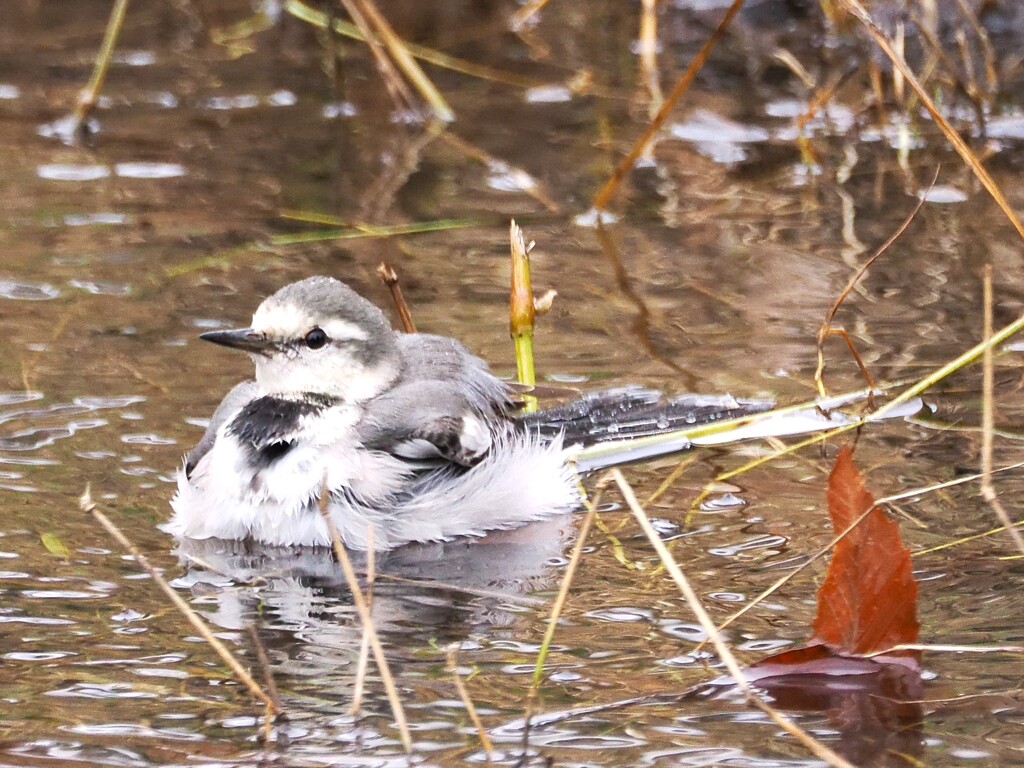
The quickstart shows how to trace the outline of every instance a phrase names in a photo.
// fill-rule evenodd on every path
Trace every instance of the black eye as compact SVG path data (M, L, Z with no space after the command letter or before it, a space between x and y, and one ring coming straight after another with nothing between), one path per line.
M328 342L328 336L320 327L315 327L307 333L305 337L305 342L308 348L315 350L323 347Z

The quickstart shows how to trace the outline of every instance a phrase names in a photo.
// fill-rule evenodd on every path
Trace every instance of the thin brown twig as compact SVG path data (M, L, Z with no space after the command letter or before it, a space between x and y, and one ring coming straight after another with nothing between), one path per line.
M999 87L998 76L996 66L996 56L987 32L981 24L974 10L968 5L967 0L957 0L962 13L972 28L980 43L985 70L987 91L989 96L997 92Z
M399 316L404 333L417 333L412 317L411 312L402 292L397 273L391 266L383 262L377 267L377 273L389 291Z
M815 756L831 765L846 768L854 768L854 766L808 733L785 715L769 705L759 697L745 677L737 660L701 603L699 598L640 505L631 487L619 469L613 469L610 473L627 505L644 531L668 572L678 586L691 610L715 647L716 652L748 702L769 716L773 721L796 739Z
M254 696L266 706L268 711L275 716L283 713L271 696L263 690L222 641L218 639L195 611L170 585L148 559L105 514L91 496L91 490L88 485L79 500L80 509L94 518L121 546L127 550L202 637Z
M690 65L679 79L643 134L634 144L628 155L621 161L605 184L594 198L593 207L599 211L605 210L611 198L622 181L642 154L654 135L659 131L679 100L687 91L716 44L721 38L744 3L744 0L733 0L723 19L695 56Z
M331 517L329 507L329 494L326 472L319 499L319 508L326 525L331 540L334 553L341 567L352 595L354 604L364 629L367 633L376 664L406 753L412 754L413 744L408 724L395 682L385 655L369 609L369 605L360 586L350 559Z
M871 265L892 246L899 237L905 233L921 209L927 197L927 193L921 195L919 201L900 225L879 247L875 252L852 276L827 313L818 333L817 340L817 364L814 379L819 395L823 397L827 396L823 381L823 375L825 366L823 345L826 338L838 331L833 326L834 319L844 301L854 289ZM874 385L870 376L848 336L847 343L868 383L869 390L874 390ZM928 189L933 188L938 176L939 168L937 168Z

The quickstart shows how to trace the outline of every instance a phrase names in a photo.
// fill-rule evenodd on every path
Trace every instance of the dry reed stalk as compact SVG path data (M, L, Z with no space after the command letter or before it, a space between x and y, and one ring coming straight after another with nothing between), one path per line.
M372 27L375 34L386 48L396 66L430 106L436 118L445 122L452 122L455 118L455 114L441 94L419 66L404 42L394 31L384 16L377 8L372 0L343 0L346 4L353 3L357 4L360 12Z
M113 56L117 40L122 29L129 0L115 0L100 49L94 64L93 72L89 82L79 95L72 116L74 126L69 135L73 138L81 136L87 119L95 107Z
M587 512L581 525L555 600L552 604L544 637L541 643L528 695L523 718L524 722L522 748L523 756L528 754L528 743L531 723L543 675L544 666L560 617L568 598L568 593L580 561L585 543L596 516L597 507L600 502L601 493L600 488L594 499L584 499Z
M940 112L928 94L913 73L902 56L858 0L838 0L864 26L880 48L891 61L895 69L908 83L955 150L970 168L1006 216L1021 238L1024 239L1024 224L1013 210L1005 196L983 165L959 134Z
M250 622L247 626L247 630L253 645L255 656L263 675L267 694L273 702L279 713L284 711L268 655L254 623ZM264 734L269 738L269 733Z
M733 0L724 17L694 58L688 68L679 79L644 133L634 144L630 152L619 164L603 187L599 190L592 203L594 209L601 211L605 210L611 198L622 181L643 153L646 146L660 129L678 102L687 91L716 44L721 38L742 6L745 0Z
M531 682L531 699L542 681L544 666L557 626L560 617L568 598L568 593L582 557L582 551L596 515L596 507L600 497L592 501L586 500L587 512L582 522L566 569L559 587L559 591L552 605L545 634L540 647Z
M365 687L366 676L368 669L370 649L370 638L369 633L364 624L361 635L360 649L356 669L356 675L353 686L353 700L346 713L353 715L357 714L361 708ZM374 530L372 526L368 526L367 533L366 597L368 606L372 606L373 588L375 577L375 563Z
M490 766L494 747L481 720L478 712L470 696L467 688L458 671L457 659L458 645L453 645L448 648L447 659L447 671L451 674L458 693L476 730L479 739L486 756L487 764Z
M202 638L217 654L254 696L266 706L268 720L284 712L273 698L264 691L223 642L218 639L203 620L187 602L175 591L148 559L106 515L92 498L90 488L88 485L79 500L80 511L92 516L123 548L127 550L195 629Z
M329 511L329 493L326 475L320 491L319 508L329 533L334 553L340 564L364 630L368 634L370 644L403 746L407 754L411 754L413 747L410 731L394 678L391 672L370 612L368 603L361 589L352 563L335 527Z
M383 81L397 108L416 111L416 103L411 90L398 72L394 63L389 57L382 43L364 14L362 8L353 0L339 0L362 35L362 39L368 47L381 75Z
M545 81L527 77L514 73L500 70L448 55L438 50L415 44L404 40L403 44L412 56L435 66L476 78L526 89L547 85ZM296 18L321 29L331 28L337 34L355 40L364 41L363 35L355 25L336 18L332 19L327 15L313 8L301 0L284 0L283 10Z
M992 345L986 345L983 355L982 443L982 466L981 495L993 510L1001 523L1006 529L1019 552L1024 555L1024 538L1011 520L1007 511L998 498L992 482L994 438L994 359ZM993 328L993 302L992 267L987 262L983 269L983 340L991 339Z
M691 610L715 647L716 652L748 702L769 716L773 721L796 739L815 756L833 766L841 768L854 768L854 766L808 733L786 716L763 701L757 694L745 677L742 668L704 608L701 601L641 507L631 487L619 469L613 469L610 473L624 500L650 541L664 566L679 588Z

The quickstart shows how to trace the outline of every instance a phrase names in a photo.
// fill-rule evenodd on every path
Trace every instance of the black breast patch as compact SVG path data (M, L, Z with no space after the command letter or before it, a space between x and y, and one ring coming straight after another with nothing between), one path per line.
M241 444L252 450L253 454L265 463L271 463L287 453L295 445L294 436L300 420L306 416L318 413L334 403L334 399L322 396L310 395L300 400L287 399L270 396L262 396L247 403L232 420L227 431L239 440Z

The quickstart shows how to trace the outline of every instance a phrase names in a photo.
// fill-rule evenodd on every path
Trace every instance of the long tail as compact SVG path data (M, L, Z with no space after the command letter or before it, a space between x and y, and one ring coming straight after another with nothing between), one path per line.
M523 425L549 438L561 434L578 472L585 472L686 450L694 445L713 445L750 439L812 433L856 423L862 415L846 413L843 408L868 397L868 390L842 394L775 409L773 401L687 394L665 399L658 391L635 387L597 392L561 406L522 417ZM882 418L906 418L927 407L918 397L886 411Z
M738 399L728 395L683 394L668 398L656 390L634 386L591 393L563 405L522 416L522 423L529 429L551 438L561 434L566 446L576 445L584 449L607 443L609 448L621 446L621 451L614 449L602 454L602 460L586 468L591 469L685 449L690 446L689 440L682 436L678 442L659 441L657 449L637 451L639 438L668 435L703 425L736 419L770 410L774 405L774 401Z

